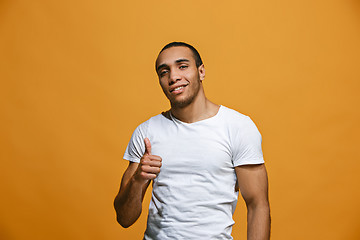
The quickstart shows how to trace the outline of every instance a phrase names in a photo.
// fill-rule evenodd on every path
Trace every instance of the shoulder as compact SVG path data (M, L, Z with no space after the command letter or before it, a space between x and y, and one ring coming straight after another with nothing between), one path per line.
M241 113L236 110L232 109L222 105L221 108L224 114L229 115L227 116L232 116L236 118L244 118L248 117L248 116Z
M169 116L169 111L165 111L167 112L162 112L162 113L152 117L145 122L147 124L150 126L154 126L166 124L167 122L171 121L170 114Z
M224 118L226 122L226 125L230 142L230 147L231 149L233 162L234 166L244 165L249 164L259 164L264 162L261 147L262 137L255 124L250 117L232 109L224 108Z
M157 123L160 121L162 115L161 114L157 114L159 115L154 116L143 122L138 125L133 132L133 133L130 140L130 148L132 149L136 148L140 155L142 148L144 148L143 144L144 138L149 137L149 132L153 131L150 129L154 129L153 125L161 125ZM134 147L131 146L135 145L134 146Z
M238 137L241 136L246 137L253 136L257 136L261 135L256 125L250 117L235 110L225 107L223 107L223 111L222 118L226 128L230 136L234 136Z
M168 121L167 117L166 117L167 112L163 112L163 113L156 115L150 118L138 125L136 129L137 131L146 132L148 131L149 127L153 127L158 125L162 125L164 121Z
M250 117L235 110L224 106L222 106L222 111L223 119L230 125L234 125L239 126L249 124L249 122L253 122L252 121L250 118Z

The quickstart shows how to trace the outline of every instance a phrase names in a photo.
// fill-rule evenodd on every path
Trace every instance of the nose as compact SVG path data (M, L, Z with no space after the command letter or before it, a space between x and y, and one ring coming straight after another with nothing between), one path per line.
M179 72L174 69L170 71L170 73L169 84L171 85L175 83L180 80L181 80L181 76L180 76Z

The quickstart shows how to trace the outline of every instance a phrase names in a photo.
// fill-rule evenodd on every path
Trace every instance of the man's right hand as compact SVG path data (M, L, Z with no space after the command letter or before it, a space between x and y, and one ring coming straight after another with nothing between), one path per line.
M116 197L114 201L114 205L116 212L117 216L117 220L124 228L131 226L139 217L141 213L142 209L142 201L147 188L151 180L156 178L160 171L161 164L162 158L151 154L151 144L148 138L144 138L145 146L145 152L141 159L140 158L140 163L130 162L128 167L123 175L119 192Z
M137 169L134 175L134 179L144 184L145 184L149 181L155 179L160 172L160 169L162 164L162 160L160 156L152 155L151 152L151 144L149 139L145 137L144 141L145 145L145 152L141 159Z

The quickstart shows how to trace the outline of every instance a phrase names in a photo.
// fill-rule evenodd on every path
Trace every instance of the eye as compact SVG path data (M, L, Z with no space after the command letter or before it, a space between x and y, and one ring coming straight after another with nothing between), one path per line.
M189 66L185 65L182 65L178 68L183 69L185 69Z
M168 70L161 70L159 74L160 77L164 76L167 72L168 74Z

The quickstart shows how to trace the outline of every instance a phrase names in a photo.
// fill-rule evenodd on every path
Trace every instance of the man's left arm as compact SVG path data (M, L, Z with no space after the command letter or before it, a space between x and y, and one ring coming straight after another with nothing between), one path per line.
M266 240L270 239L270 210L268 196L268 181L266 169L264 164L256 164L252 165L243 165L235 167L236 174L240 191L245 201L247 208L247 240Z

